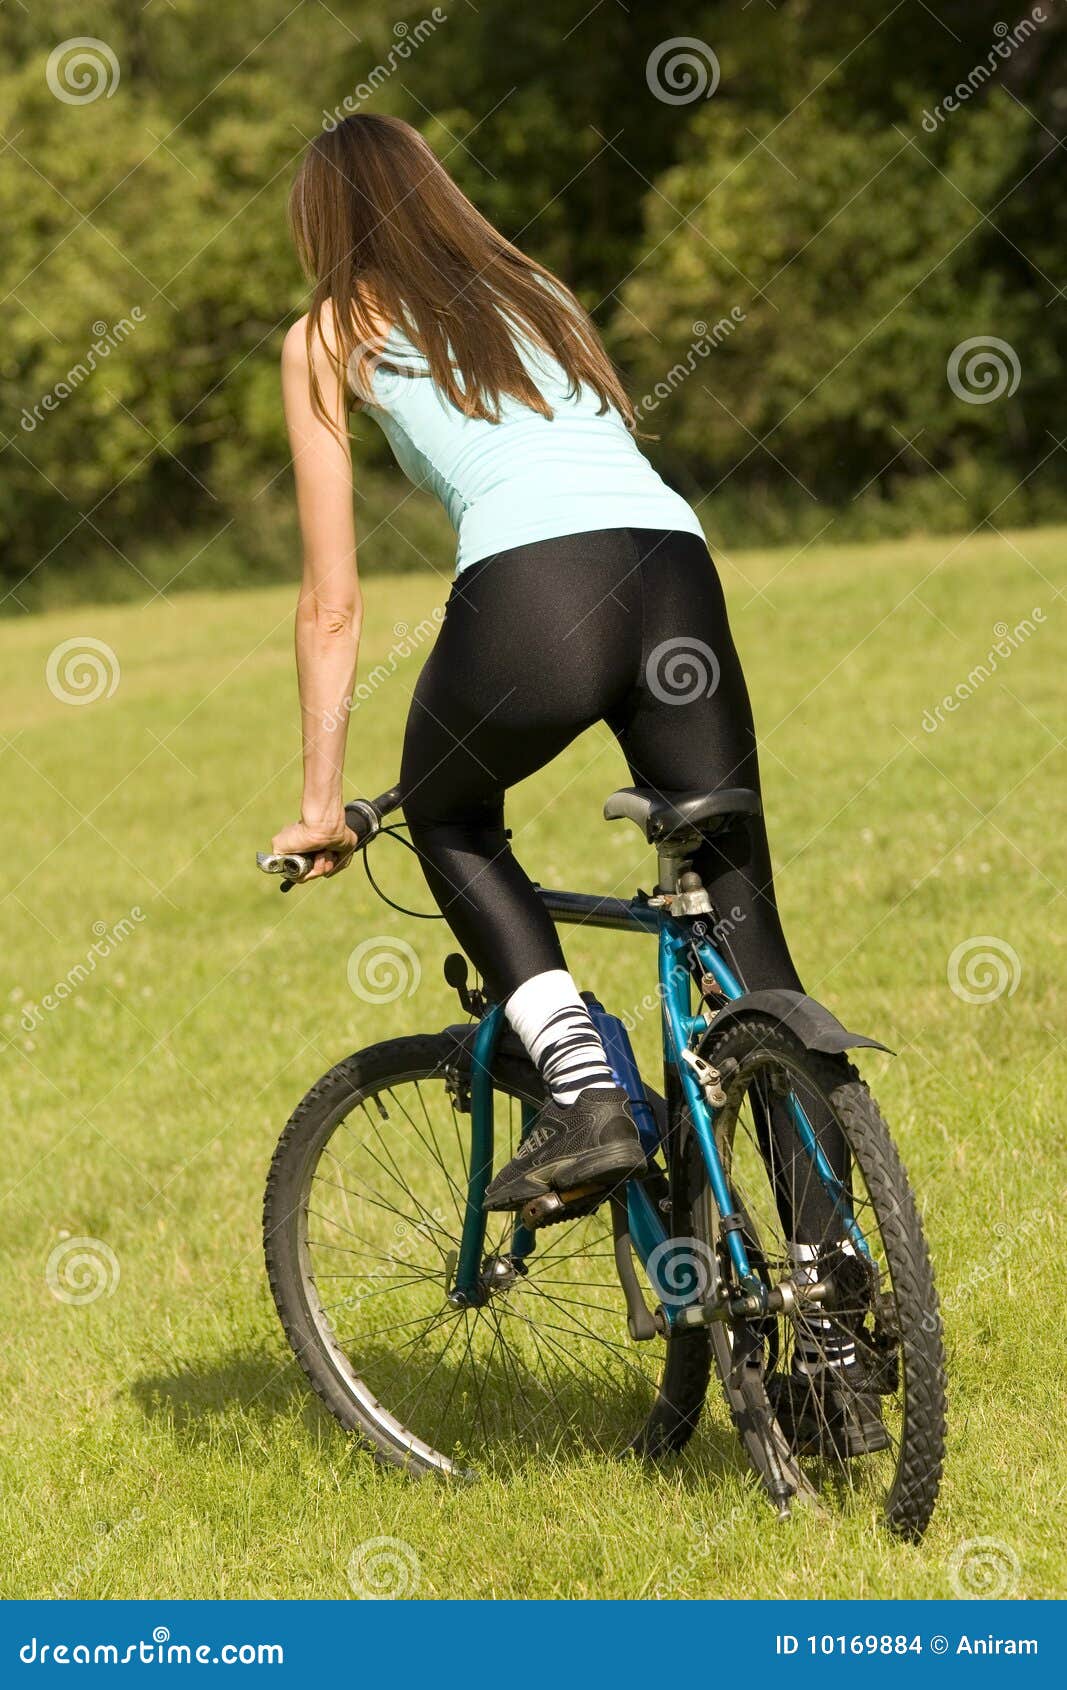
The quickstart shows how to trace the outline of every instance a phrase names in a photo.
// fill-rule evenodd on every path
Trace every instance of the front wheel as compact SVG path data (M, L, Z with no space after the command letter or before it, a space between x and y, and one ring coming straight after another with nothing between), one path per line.
M480 1468L586 1449L661 1455L683 1447L698 1419L710 1373L709 1340L703 1330L632 1344L627 1334L625 1304L614 1272L609 1209L538 1232L534 1253L515 1259L512 1216L488 1217L482 1275L487 1294L481 1306L457 1307L449 1298L462 1233L470 1148L469 1096L452 1037L440 1035L395 1039L359 1052L337 1065L306 1095L283 1132L270 1169L264 1208L265 1251L271 1287L286 1335L307 1377L334 1416L381 1460L420 1473L466 1476ZM544 1102L539 1077L529 1062L498 1054L494 1072L496 1166L504 1165L519 1143L523 1105Z
M735 1423L766 1486L784 1483L798 1499L881 1515L894 1531L914 1541L923 1535L935 1505L942 1469L945 1434L944 1354L937 1297L922 1226L904 1168L871 1094L847 1059L809 1051L782 1025L752 1015L708 1037L701 1052L721 1074L727 1102L715 1114L716 1137L750 1264L767 1288L810 1280L830 1286L824 1306L711 1329L715 1360ZM693 1232L721 1279L729 1283L734 1270L692 1133L683 1152L691 1191ZM801 1140L808 1122L840 1183L821 1175ZM746 1398L741 1390L742 1360L747 1363ZM752 1371L758 1394L753 1416Z

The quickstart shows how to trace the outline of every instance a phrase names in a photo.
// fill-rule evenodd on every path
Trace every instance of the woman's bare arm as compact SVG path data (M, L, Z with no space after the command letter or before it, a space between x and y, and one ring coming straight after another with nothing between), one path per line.
M303 556L302 578L296 614L296 651L302 723L304 780L300 822L278 834L272 842L275 852L323 848L315 863L316 876L347 866L354 840L344 821L342 780L346 738L359 644L362 608L356 560L352 476L343 381L322 341L317 336L311 354L326 409L340 430L340 439L312 408L305 318L288 330L282 352L282 386L284 410L293 459ZM329 333L329 319L324 317L324 333Z

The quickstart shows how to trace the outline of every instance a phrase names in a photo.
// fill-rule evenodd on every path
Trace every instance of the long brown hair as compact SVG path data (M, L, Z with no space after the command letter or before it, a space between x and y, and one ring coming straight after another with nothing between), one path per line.
M307 325L312 400L317 413L329 422L310 353L317 334L345 376L351 404L371 398L368 372L380 362L383 323L398 326L422 355L435 386L466 415L497 422L505 394L549 418L553 412L523 366L514 338L516 330L547 351L561 364L575 392L582 385L598 394L602 411L614 407L632 429L635 412L587 314L563 283L505 239L460 190L415 128L394 117L357 113L324 132L308 146L290 195L290 222L298 253L314 290ZM321 320L328 309L332 319L325 335Z

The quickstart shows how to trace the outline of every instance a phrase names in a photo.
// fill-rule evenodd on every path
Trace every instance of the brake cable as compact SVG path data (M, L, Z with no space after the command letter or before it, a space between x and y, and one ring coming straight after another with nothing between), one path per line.
M386 894L375 879L369 864L370 846L374 840L389 835L418 857L418 852L408 839L404 838L399 830L409 825L402 822L385 826L379 826L362 851L363 862L368 881L378 897L386 904L398 912L417 919L445 919L440 912L419 912L411 910L397 903Z

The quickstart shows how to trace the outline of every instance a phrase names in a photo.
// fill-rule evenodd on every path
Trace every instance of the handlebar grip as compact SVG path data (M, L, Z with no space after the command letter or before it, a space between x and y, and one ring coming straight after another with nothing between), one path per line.
M401 805L401 788L394 786L373 800L350 800L345 807L346 823L356 835L362 845L377 832L384 817Z

